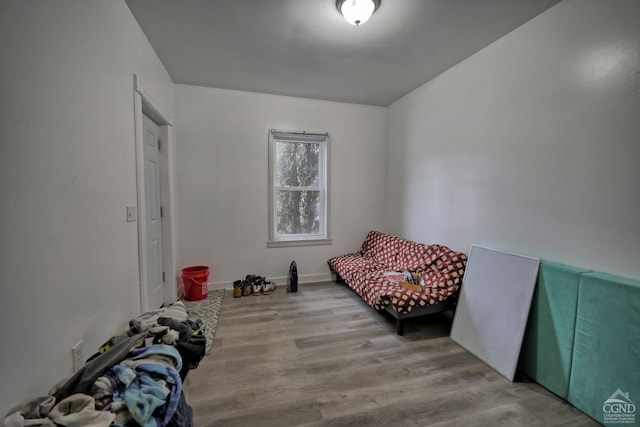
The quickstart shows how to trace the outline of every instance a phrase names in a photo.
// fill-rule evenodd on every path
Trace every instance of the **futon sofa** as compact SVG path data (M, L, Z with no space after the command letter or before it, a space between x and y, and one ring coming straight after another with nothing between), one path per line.
M467 259L467 255L452 250L445 246L436 244L426 245L377 231L370 231L358 252L334 257L328 260L329 269L336 275L336 280L344 282L359 295L370 306L376 310L385 310L397 319L397 335L403 335L405 319L454 309L465 268ZM421 286L410 289L403 287L402 281L392 278L391 272L411 272Z

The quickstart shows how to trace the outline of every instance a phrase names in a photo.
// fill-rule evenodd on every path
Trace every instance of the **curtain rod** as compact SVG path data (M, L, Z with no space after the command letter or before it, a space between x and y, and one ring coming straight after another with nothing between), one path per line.
M324 136L328 137L329 136L329 132L321 133L317 133L302 131L303 132L289 131L279 130L275 129L271 129L270 132L272 134L280 133L281 134L299 135L306 136Z

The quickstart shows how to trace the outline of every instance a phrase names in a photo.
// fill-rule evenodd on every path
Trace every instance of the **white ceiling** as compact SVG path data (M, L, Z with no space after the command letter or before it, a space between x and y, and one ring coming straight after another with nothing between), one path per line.
M334 0L125 0L175 83L365 104L386 106L518 27L560 0L382 0L381 5L368 22L359 27L350 26L339 13Z

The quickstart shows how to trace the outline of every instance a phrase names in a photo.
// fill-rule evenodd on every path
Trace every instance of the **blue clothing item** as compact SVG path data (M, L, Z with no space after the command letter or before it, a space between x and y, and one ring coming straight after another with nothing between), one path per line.
M153 379L144 375L138 375L135 370L122 365L114 365L113 370L121 382L117 389L114 390L113 401L124 404L135 421L143 427L154 427L161 425L153 416L154 411L165 404L167 393L164 383L155 382Z
M171 367L152 363L139 365L136 369L142 371L153 377L158 377L163 378L165 382L164 384L170 388L168 399L166 401L166 405L158 415L159 417L164 412L164 416L160 425L166 426L169 422L177 409L182 391L182 382L179 374L177 370Z
M181 366L182 362L179 354L175 348L165 345L154 345L132 351L129 358L138 362L133 368L121 363L112 367L112 371L117 379L117 384L113 390L113 400L126 406L134 420L143 427L166 426L171 420L178 407L182 390L182 383L178 371L174 368L151 358L152 355L158 355L169 356L176 361L177 366Z
M137 378L137 374L134 370L123 365L118 364L113 366L112 370L116 376L117 380L126 388ZM121 384L117 384L115 388L119 389Z
M185 398L184 393L181 393L180 399L176 411L174 415L167 426L168 427L193 427L193 412L192 408L188 405Z

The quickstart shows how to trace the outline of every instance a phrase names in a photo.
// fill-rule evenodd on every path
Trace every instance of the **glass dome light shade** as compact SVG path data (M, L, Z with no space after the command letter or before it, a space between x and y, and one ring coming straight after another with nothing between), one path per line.
M340 6L340 11L347 22L353 25L358 26L366 22L371 16L376 9L376 5L373 0L344 0Z

